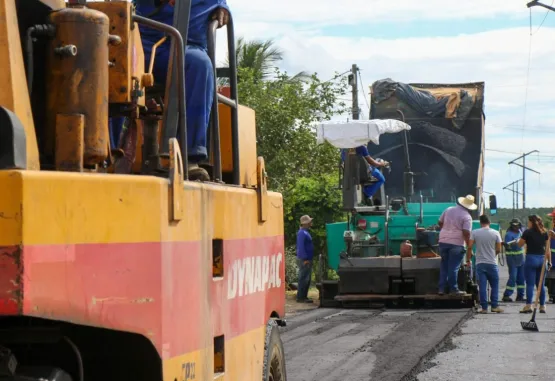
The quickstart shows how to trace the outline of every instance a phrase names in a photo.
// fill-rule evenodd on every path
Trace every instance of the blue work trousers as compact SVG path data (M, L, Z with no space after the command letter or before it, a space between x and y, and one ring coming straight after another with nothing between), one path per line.
M492 309L498 307L499 303L499 273L498 266L493 264L479 263L481 264L477 264L477 273L479 290L480 302L482 309L487 310L488 308L487 283L489 282L491 289L490 297Z
M465 248L462 246L444 243L439 243L439 253L441 258L440 277L438 288L440 293L445 292L445 286L448 285L450 293L458 291L458 273L465 254Z
M369 185L363 187L363 191L365 195L367 198L371 198L380 188L385 182L385 179L381 171L376 168L372 168L370 172L370 173L373 177L377 179L378 181Z
M312 271L312 260L305 264L303 259L297 258L298 272L298 281L297 298L296 296L297 301L303 301L307 299L308 295L308 291L310 286Z
M523 298L525 293L525 273L524 258L524 254L507 254L506 257L508 269L509 277L507 281L506 288L504 293L504 297L510 297L514 292L516 288L517 291L517 297Z
M185 63L186 103L187 135L187 150L189 161L193 163L198 163L207 159L208 155L207 146L207 133L215 90L214 75L213 67L207 52L204 48L192 45L186 46ZM162 50L156 56L153 73L156 83L165 84L169 57L167 51ZM119 135L124 118L113 118L110 123L110 133L116 139L111 145L117 147ZM150 48L145 50L145 64L148 65L150 58ZM144 44L152 44L147 41L143 41Z
M533 302L535 294L534 293L535 289L540 282L541 269L544 264L544 255L540 255L526 254L525 267L526 291L526 304L530 305ZM545 305L546 298L545 275L541 283L542 287L539 300L541 306Z

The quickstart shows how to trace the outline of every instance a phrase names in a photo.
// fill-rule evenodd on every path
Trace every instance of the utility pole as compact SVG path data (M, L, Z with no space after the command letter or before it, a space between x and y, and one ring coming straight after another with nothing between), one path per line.
M508 190L512 192L513 212L513 219L515 216L515 206L516 204L516 209L518 209L518 198L519 194L523 194L518 191L518 183L523 179L519 179L507 185L502 189L504 190ZM515 185L517 186L517 190L515 190Z
M535 150L529 152L524 154L508 163L509 165L513 164L518 166L521 167L523 172L522 177L522 184L523 182L522 191L522 208L526 210L526 170L528 170L539 174L541 173L537 171L530 168L526 167L526 156L527 156L533 153L539 153L539 151ZM516 163L516 161L522 159L522 164Z
M348 75L349 84L352 88L352 120L358 120L360 115L359 111L358 100L358 73L359 67L355 64L352 65L351 74Z

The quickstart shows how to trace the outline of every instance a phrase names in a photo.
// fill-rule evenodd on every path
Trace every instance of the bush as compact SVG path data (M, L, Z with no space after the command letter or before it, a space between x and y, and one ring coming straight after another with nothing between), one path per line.
M285 248L285 279L287 284L294 283L298 282L298 267L296 261L296 249L293 245Z

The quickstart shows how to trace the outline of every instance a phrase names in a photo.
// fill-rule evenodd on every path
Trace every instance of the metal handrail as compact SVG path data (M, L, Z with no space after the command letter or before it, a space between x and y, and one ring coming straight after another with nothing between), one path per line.
M186 112L185 101L186 103L185 92L185 47L183 39L179 31L175 28L166 24L155 21L142 16L134 15L133 17L133 21L146 26L166 33L172 36L172 41L176 47L177 65L177 75L178 105L178 119L179 145L181 146L182 154L183 174L186 181L188 178L188 162L187 147Z
M222 179L221 160L221 155L218 102L224 104L230 107L231 111L232 155L233 159L233 184L240 184L239 159L239 150L238 107L237 70L235 41L233 21L231 14L227 27L227 33L229 72L230 98L227 97L215 91L210 120L210 129L212 145L214 148L214 176L216 180ZM208 33L208 53L212 63L214 72L214 85L216 91L217 83L216 52L216 36L219 23L215 20L209 24Z

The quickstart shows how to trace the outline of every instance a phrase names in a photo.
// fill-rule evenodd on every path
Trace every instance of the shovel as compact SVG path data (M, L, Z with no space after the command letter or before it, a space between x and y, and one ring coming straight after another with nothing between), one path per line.
M543 288L544 280L544 276L546 275L547 259L547 254L550 247L551 238L550 236L546 246L546 252L540 276L540 281L537 287L536 295L535 300L533 312L531 320L528 322L521 322L522 329L535 332L539 331L537 324L535 320L536 314L538 307L540 294Z

